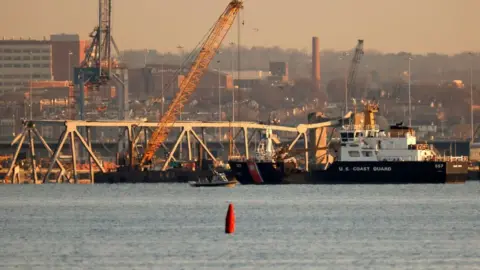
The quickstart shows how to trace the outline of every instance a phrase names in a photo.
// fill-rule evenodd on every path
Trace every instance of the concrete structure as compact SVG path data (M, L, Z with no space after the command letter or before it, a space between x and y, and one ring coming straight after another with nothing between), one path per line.
M312 40L312 76L313 90L320 90L320 83L321 79L320 74L320 50L319 41L318 37L313 37Z
M271 76L271 72L268 71L268 72L260 70L243 70L239 72L234 70L233 75L231 71L225 73L227 74L233 78L233 84L234 84L236 88L238 88L242 90L249 90L266 80Z
M239 78L242 80L261 80L266 79L273 74L269 73L271 72L267 72L260 70L243 70L239 72L237 71L233 71L233 75L231 71L227 71L226 74L232 76L234 81L238 80Z
M47 40L16 39L18 40L10 39L12 40L2 39L0 42L0 91L11 91L28 88L30 80L52 80L52 50L50 42Z
M271 83L287 83L289 79L288 64L287 62L269 62L269 67L271 75L268 79Z
M85 58L85 51L88 46L87 41L80 40L79 34L55 34L50 36L50 41L52 49L52 66L53 76L54 80L61 81L73 80L73 67L78 67L83 59Z
M272 76L279 76L283 77L284 76L288 77L288 63L286 62L270 62L269 64L269 68Z
M332 137L331 136L334 129L328 126L327 126L314 129L310 129L308 135L310 140L309 142L310 148L308 152L314 161L314 166L326 166L327 163L332 160L328 153L327 144L328 136ZM317 112L308 114L308 123L311 124L320 123L330 121L330 119L327 119L323 113Z

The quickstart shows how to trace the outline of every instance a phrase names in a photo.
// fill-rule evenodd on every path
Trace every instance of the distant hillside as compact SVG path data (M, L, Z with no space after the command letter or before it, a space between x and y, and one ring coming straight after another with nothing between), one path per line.
M422 55L413 55L411 66L412 80L435 81L460 79L465 81L469 81L469 73L472 57L466 52L451 56L433 53ZM293 49L284 49L277 47L254 47L241 49L241 69L268 70L270 61L288 61L291 78L310 78L311 65L310 52ZM404 52L386 54L375 51L371 51L367 49L359 68L359 75L369 74L374 70L379 81L387 81L401 77L408 71L408 55ZM123 51L123 57L129 67L141 67L145 65L145 59L150 63L179 64L181 59L179 54L163 54L151 49L145 58L145 51ZM340 56L345 52L338 51L321 51L321 72L324 83L332 79L341 77L350 64L350 60L340 60ZM219 66L223 70L232 70L232 55L234 68L237 69L237 49L228 47L224 47L214 60L215 66ZM474 60L473 65L474 75L480 72L480 61ZM480 82L479 76L473 76L476 83ZM476 52L472 58L480 56ZM188 57L187 51L184 57Z

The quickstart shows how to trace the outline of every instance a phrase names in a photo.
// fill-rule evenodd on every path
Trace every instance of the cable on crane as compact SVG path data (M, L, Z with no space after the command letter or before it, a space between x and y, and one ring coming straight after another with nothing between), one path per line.
M167 138L170 130L176 121L178 115L180 115L186 103L195 90L200 80L224 39L231 27L240 9L243 8L243 0L232 0L211 29L207 37L202 44L200 50L196 49L197 53L190 70L180 84L179 90L163 115L158 124L156 129L149 140L147 147L139 164L141 168L145 164L150 164L155 153L158 148ZM192 58L193 52L185 61Z

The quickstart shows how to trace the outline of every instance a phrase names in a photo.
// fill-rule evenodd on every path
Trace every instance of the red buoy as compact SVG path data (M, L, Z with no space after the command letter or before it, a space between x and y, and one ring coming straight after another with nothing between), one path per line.
M225 229L225 233L227 234L231 234L234 233L235 229L235 216L233 204L230 203L228 209L226 217Z

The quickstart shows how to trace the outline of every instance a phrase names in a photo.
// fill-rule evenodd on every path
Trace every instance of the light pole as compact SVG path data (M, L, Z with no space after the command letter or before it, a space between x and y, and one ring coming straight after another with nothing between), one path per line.
M145 49L144 60L144 66L146 69L147 65L147 61L149 50L147 49Z
M162 58L161 69L161 93L162 101L161 105L162 115L163 117L164 111L164 105L165 101L164 94L164 75L163 77L164 71L164 67L163 60Z
M345 88L345 115L348 111L348 81L347 68L345 68L344 80Z
M408 100L409 104L408 108L409 112L409 127L413 126L412 125L411 122L412 118L411 109L411 60L414 59L410 56L409 55L408 62Z
M178 45L177 48L179 50L180 62L179 67L180 65L180 74L183 75L183 66L184 56L183 49L184 47L180 45ZM183 152L183 138L181 142L180 141L179 155L179 159L182 160ZM179 116L179 120L182 121L182 117L183 111L181 111ZM162 115L163 117L163 112Z
M222 120L221 109L221 85L220 68L220 61L217 61L218 67L218 102L218 106L219 122L223 121ZM221 141L222 136L221 132L221 128L219 126L218 131L219 141Z
M30 75L29 92L29 97L30 113L29 111L30 120L33 120L33 100L32 81L33 75L32 66L33 61L31 61L30 64ZM30 58L31 60L32 58L32 51L29 52Z
M234 56L235 58L234 51L234 47L235 43L234 42L230 42L231 48L231 73L233 86L232 91L232 122L236 121L235 120L235 91L234 74Z
M71 63L71 55L73 54L70 50L68 53L68 80L70 83L71 79L71 72L72 68Z
M180 74L184 73L183 72L183 68L184 54L183 49L184 47L180 45L178 45L177 48L179 50L180 56Z
M345 115L348 111L348 64L345 68L344 74L344 78L345 90L344 88L345 94ZM349 54L348 52L344 52L343 54L344 55L340 57L340 60L348 59L345 57L349 56Z
M16 116L17 107L15 106L14 112L12 116L13 125L12 126L12 134L14 138L16 134L16 119L15 114Z
M470 57L470 115L471 133L471 143L475 142L474 141L474 128L473 109L473 56L474 56L472 52L469 53Z
M183 66L184 58L183 60L184 56L183 49L184 47L180 45L178 45L177 48L179 51L180 61L179 65L180 73L177 75L182 75L183 77ZM185 79L184 76L183 79ZM180 87L179 85L178 87ZM163 114L162 115L163 117Z
M218 109L219 115L219 121L221 121L222 120L221 115L221 83L220 66L218 69L218 99L219 105ZM218 62L220 62L219 60Z

